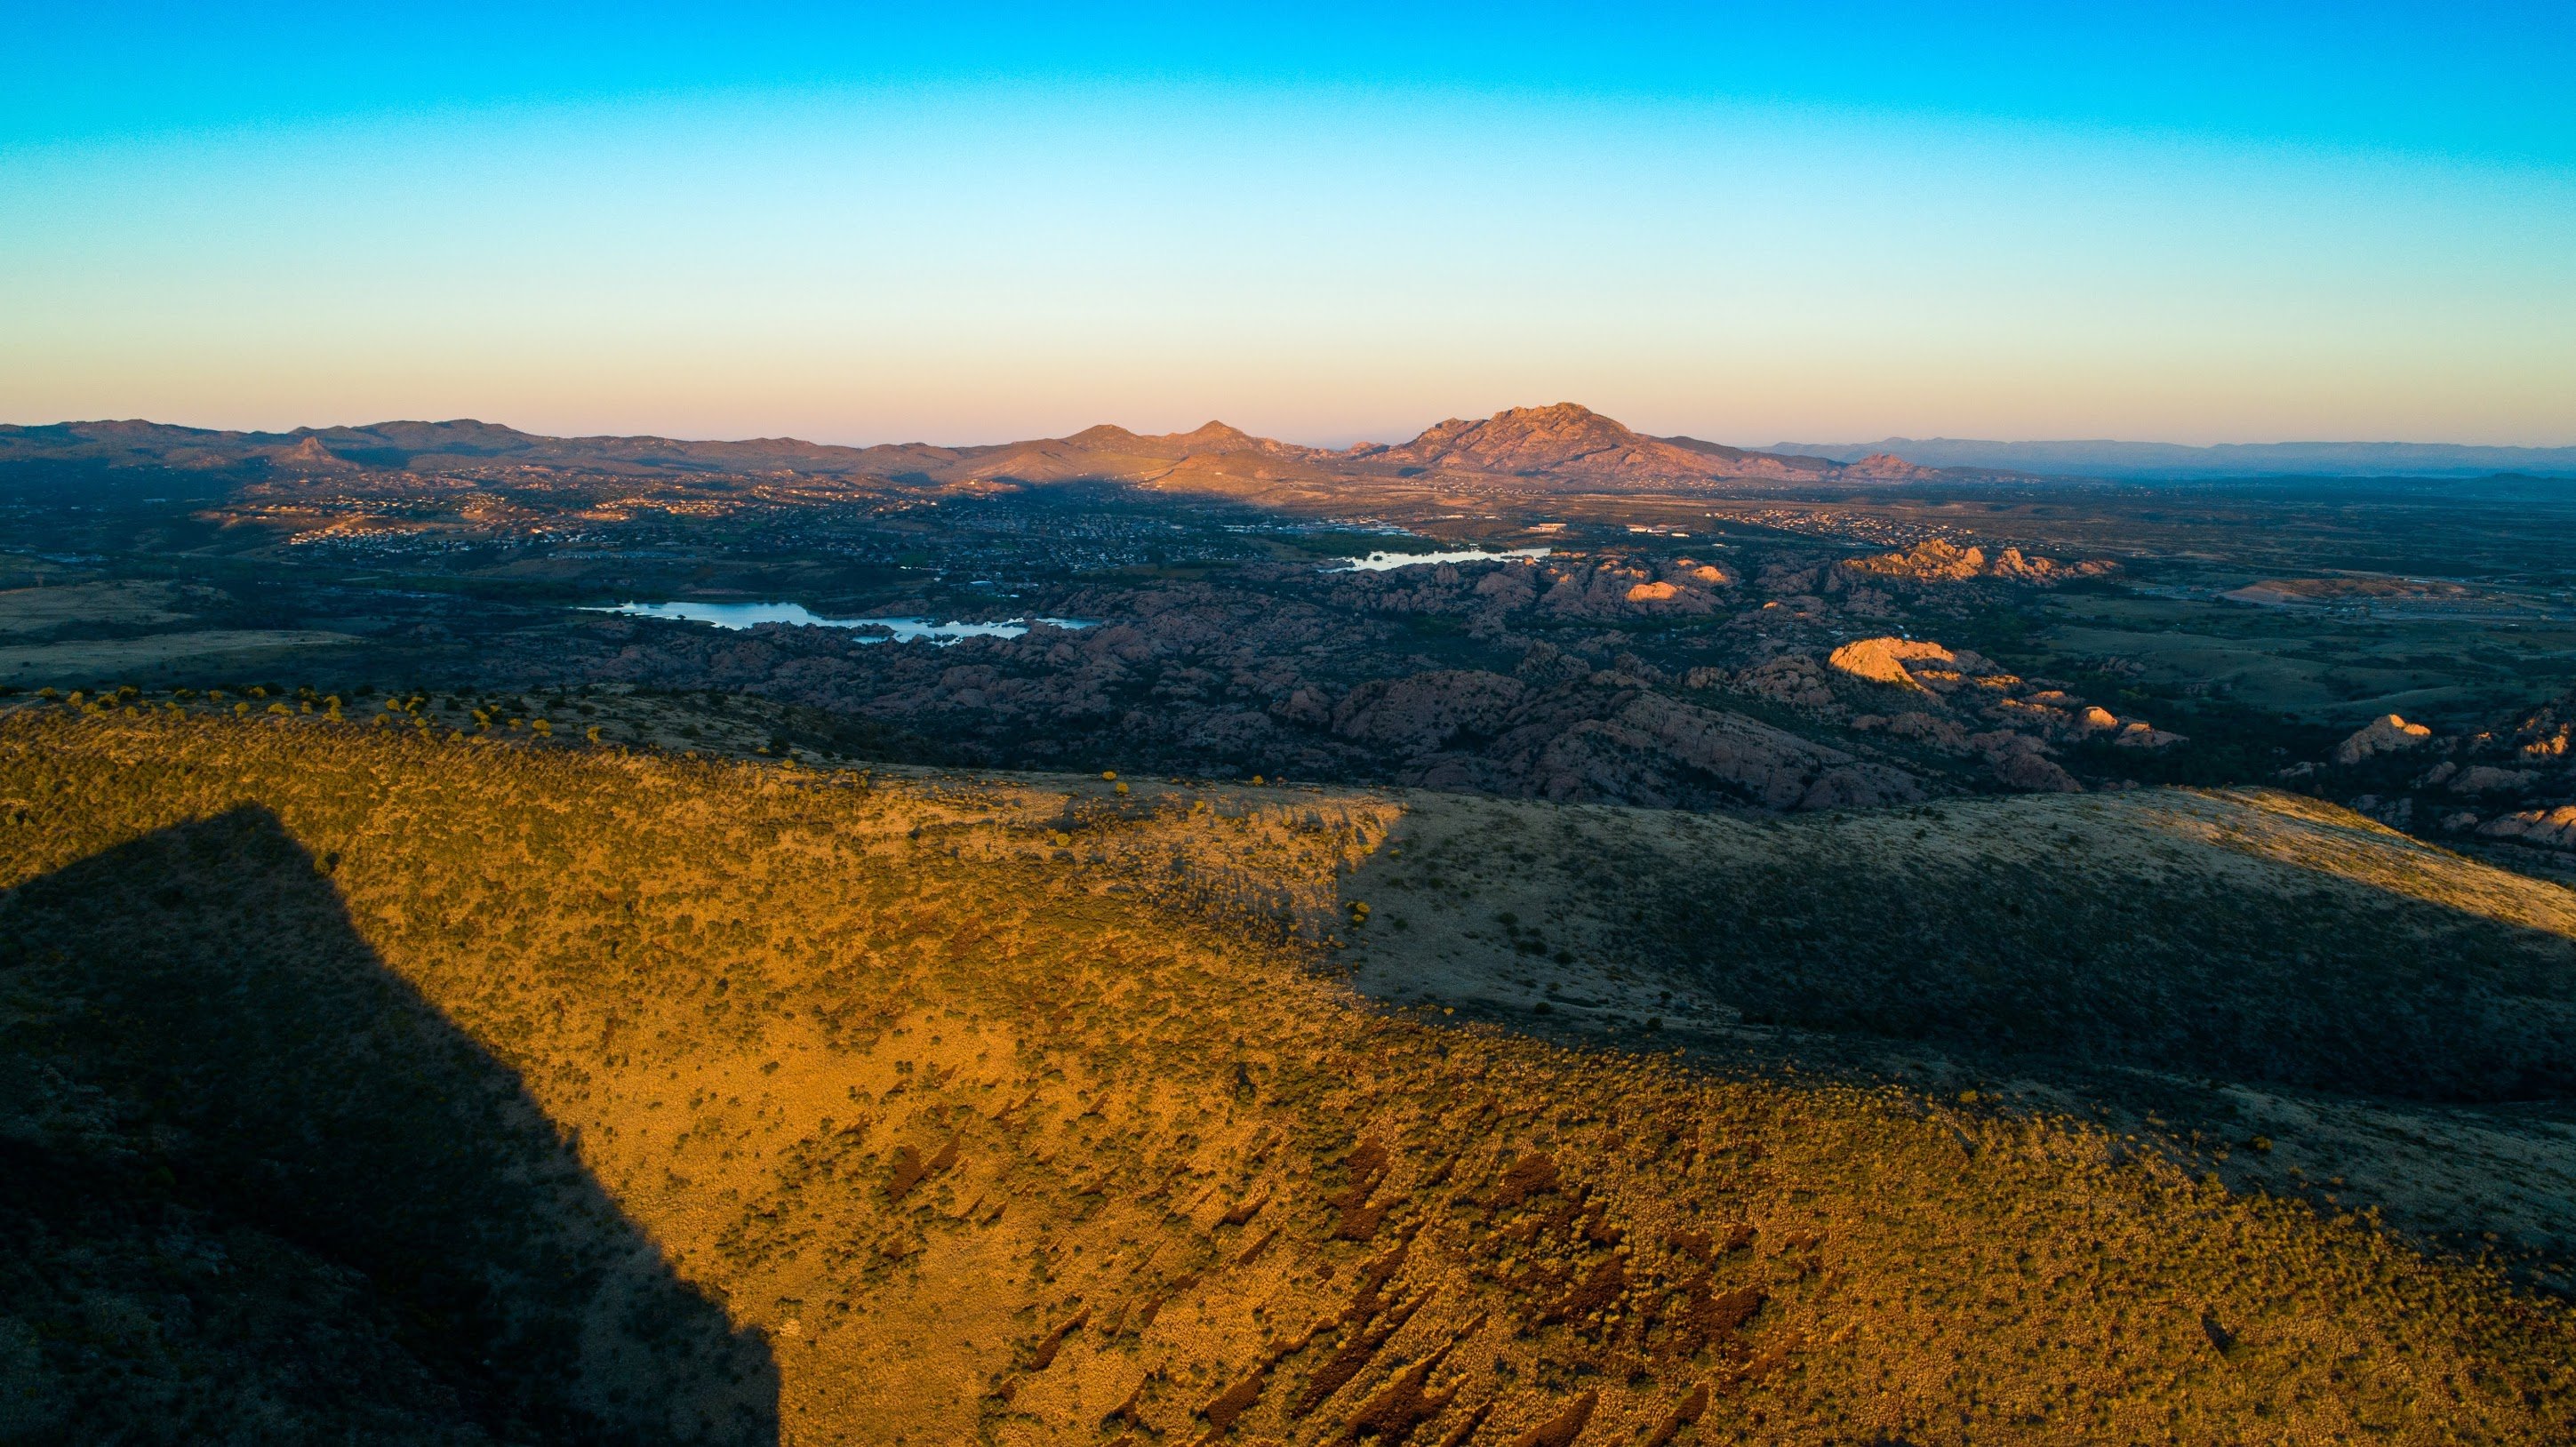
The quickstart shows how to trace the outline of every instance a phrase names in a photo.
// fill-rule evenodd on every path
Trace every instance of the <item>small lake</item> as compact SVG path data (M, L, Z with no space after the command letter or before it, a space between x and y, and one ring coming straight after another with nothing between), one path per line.
M1097 621L1049 617L970 622L960 621L935 622L922 617L880 617L834 618L820 616L796 603L631 602L619 605L590 607L581 610L633 616L699 622L736 631L766 624L858 630L883 630L885 635L856 639L861 643L926 641L942 645L973 637L1015 638L1025 635L1032 620L1068 630L1094 627Z
M1329 567L1324 571L1383 571L1418 565L1509 560L1546 557L1553 551L1546 546L1504 551L1492 551L1480 549L1424 553L1373 552L1364 558L1346 559L1340 567Z

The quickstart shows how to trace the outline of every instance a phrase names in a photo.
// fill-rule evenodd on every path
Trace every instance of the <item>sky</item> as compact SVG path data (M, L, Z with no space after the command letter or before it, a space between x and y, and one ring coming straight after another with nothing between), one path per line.
M2115 5L936 7L0 4L0 422L119 417L258 428L468 415L543 432L964 442L1059 434L1104 420L1156 432L1216 419L1295 441L1399 440L1436 419L1573 399L1648 430L1755 445L1903 436L2576 443L2576 5Z

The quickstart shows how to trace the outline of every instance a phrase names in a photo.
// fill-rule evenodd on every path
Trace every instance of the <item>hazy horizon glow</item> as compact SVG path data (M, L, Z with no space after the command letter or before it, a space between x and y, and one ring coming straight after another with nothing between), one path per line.
M547 433L975 442L1065 433L1099 421L1164 432L1215 419L1297 441L1399 440L1440 417L1575 399L1647 430L1753 444L1908 436L2576 444L2576 20L2552 8L2174 10L2092 21L2009 7L1931 20L1854 5L1795 19L1438 11L1292 22L1147 14L1079 24L997 10L950 23L761 12L719 31L649 10L427 19L129 9L28 19L17 68L33 80L0 102L0 421L120 417L259 428L469 415Z

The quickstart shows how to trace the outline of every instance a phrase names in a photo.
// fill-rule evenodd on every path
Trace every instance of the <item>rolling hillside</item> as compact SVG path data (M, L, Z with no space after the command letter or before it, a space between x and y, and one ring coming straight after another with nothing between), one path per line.
M1454 798L1129 780L818 772L285 717L212 717L138 699L123 708L23 707L0 722L0 1240L0 1435L27 1441L1119 1442L1433 1442L2560 1441L2576 1430L2576 1326L2528 1259L2429 1248L2365 1198L2251 1181L2176 1118L2105 1114L2084 1070L2308 1103L2392 1099L2408 1110L2535 1110L2564 1095L2572 927L2566 896L2277 797L2148 793L1762 821Z

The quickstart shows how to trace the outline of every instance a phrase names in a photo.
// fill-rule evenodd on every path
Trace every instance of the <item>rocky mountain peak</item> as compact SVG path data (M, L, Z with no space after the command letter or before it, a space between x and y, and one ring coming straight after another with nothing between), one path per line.
M1673 451L1584 406L1568 402L1547 406L1506 409L1478 422L1451 418L1433 426L1411 442L1381 454L1391 460L1476 471L1530 473L1570 467L1632 466L1640 462L1670 462L1659 456L1649 458L1644 454ZM1686 472L1704 469L1686 464Z
M284 469L299 472L344 471L352 469L355 465L329 451L318 436L307 435L294 445L280 449L270 455L272 465Z
M1085 447L1096 448L1131 443L1139 440L1139 435L1123 427L1113 424L1097 424L1063 438L1065 442Z
M1255 450L1274 448L1280 445L1268 439L1257 438L1235 427L1217 420L1210 420L1190 432L1175 434L1171 440L1193 452Z

